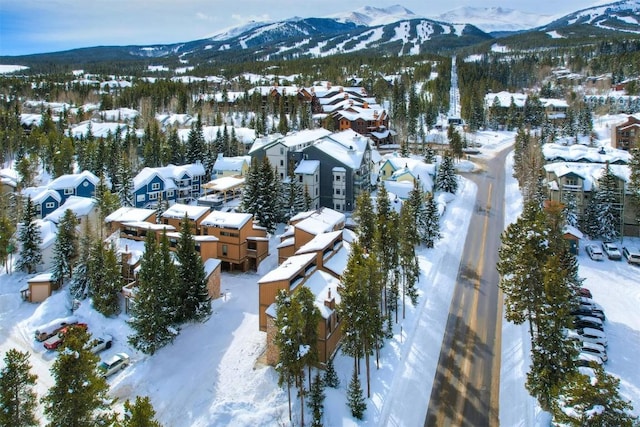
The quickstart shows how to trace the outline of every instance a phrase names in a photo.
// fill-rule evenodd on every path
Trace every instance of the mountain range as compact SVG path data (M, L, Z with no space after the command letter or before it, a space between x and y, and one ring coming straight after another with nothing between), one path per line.
M268 22L255 21L214 34L207 38L181 43L145 46L95 47L48 54L26 56L20 58L38 60L44 56L49 61L82 62L83 58L103 58L123 60L146 58L178 59L195 64L205 61L232 62L309 57L320 57L338 54L361 52L383 55L407 55L430 52L437 53L452 52L459 48L488 45L500 38L500 45L508 45L524 38L543 45L552 45L563 39L563 44L599 40L605 37L640 37L640 0L624 0L584 9L559 17L529 14L506 8L460 8L432 18L422 17L399 5L382 8L367 6L348 13L306 18L295 17L280 21Z

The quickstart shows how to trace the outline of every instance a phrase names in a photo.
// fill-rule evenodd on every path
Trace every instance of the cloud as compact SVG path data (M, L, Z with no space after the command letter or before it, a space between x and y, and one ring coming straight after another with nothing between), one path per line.
M241 25L250 22L258 22L271 21L271 18L269 14L266 13L261 15L248 15L232 14L231 17L233 20L237 21L236 25Z

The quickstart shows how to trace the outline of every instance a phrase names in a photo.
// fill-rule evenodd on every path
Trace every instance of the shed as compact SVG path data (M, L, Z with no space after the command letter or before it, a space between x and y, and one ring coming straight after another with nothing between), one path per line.
M53 278L52 273L41 273L27 280L28 288L23 289L21 292L23 299L32 302L41 302L47 299L51 295L53 291L59 289L59 285Z

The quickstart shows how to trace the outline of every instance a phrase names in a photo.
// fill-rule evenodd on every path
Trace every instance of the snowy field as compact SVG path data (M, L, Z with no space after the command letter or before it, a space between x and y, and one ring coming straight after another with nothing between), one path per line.
M267 335L258 330L258 279L277 265L277 239L273 239L269 258L262 263L258 273L222 274L221 289L224 295L213 303L213 315L206 323L185 326L176 341L150 357L132 349L126 342L131 331L126 323L127 315L122 314L115 318L106 318L92 311L85 300L75 314L89 325L89 331L95 334L108 333L115 337L114 346L100 355L104 358L118 352L127 352L132 358L131 366L109 378L112 396L119 398L119 404L138 395L149 395L157 413L157 419L166 426L262 426L289 425L286 390L278 388L276 371L260 362ZM328 426L421 426L424 421L457 272L476 192L475 184L463 179L457 196L448 204L441 223L443 237L433 249L420 248L418 253L421 270L419 304L415 307L408 307L405 319L395 326L395 336L382 348L380 369L372 365L372 397L368 399L365 420L357 422L349 415L345 397L353 360L338 354L335 365L342 384L337 390L326 389L324 424ZM606 331L609 337L609 360L605 369L622 378L622 394L636 406L635 414L640 413L640 371L634 365L640 346L640 314L636 308L640 302L640 269L618 261L593 262L581 250L580 273L607 315ZM39 379L36 392L43 397L52 381L49 371L55 355L33 339L33 330L55 318L70 315L70 302L65 290L59 291L40 305L21 301L19 290L26 286L27 276L22 273L8 275L3 272L0 276L0 355L13 348L33 353L30 361ZM501 399L501 426L548 426L548 416L541 414L524 388L524 375L528 369L528 336L520 328L504 324ZM482 145L483 157L513 142L513 133L482 132L474 136L474 141ZM517 187L511 179L508 184L506 205L508 221L515 219L521 208ZM298 424L300 408L294 399L294 422ZM460 169L469 170L474 166L469 162L461 162ZM640 247L640 239L633 239L635 246ZM633 240L625 238L624 245Z

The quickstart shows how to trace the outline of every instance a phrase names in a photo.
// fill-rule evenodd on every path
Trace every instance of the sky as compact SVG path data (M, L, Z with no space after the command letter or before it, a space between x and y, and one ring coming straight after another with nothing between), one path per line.
M80 321L88 323L91 334L112 334L114 346L100 355L104 359L119 351L131 355L132 365L108 378L111 396L119 399L117 406L139 394L149 396L161 424L178 427L205 427L214 426L257 427L287 424L287 391L277 386L277 373L257 360L265 347L265 333L258 330L257 280L277 265L278 237L271 238L270 256L261 263L258 273L221 274L223 297L213 301L213 315L203 324L186 325L174 342L150 356L137 352L126 343L130 330L127 314L106 318L93 311L88 300L83 301L76 313ZM353 360L339 352L334 364L341 383L339 389L326 389L324 425L345 427L402 426L423 425L456 278L454 266L459 264L464 246L477 189L471 181L462 178L456 197L449 198L441 223L442 239L431 249L420 247L417 251L421 271L418 305L407 307L406 318L381 351L381 369L372 368L372 398L366 399L367 409L364 421L355 422L344 403ZM623 261L593 261L585 254L584 245L594 243L586 239L580 242L579 274L607 315L605 329L608 339L606 371L621 378L620 391L634 406L633 414L640 415L640 372L637 368L637 356L640 352L640 312L636 309L640 296L640 269ZM33 339L33 331L51 320L70 315L66 288L56 292L43 303L31 304L21 300L19 291L30 276L17 272L8 275L0 268L0 356L11 348L30 352L31 371L39 376L35 392L42 397L54 382L49 371L57 355ZM546 427L550 425L549 417L528 394L524 386L530 363L528 329L526 324L516 326L503 320L500 391L500 425ZM523 208L517 181L512 177L513 155L506 163L505 224L515 220ZM481 156L489 156L513 143L514 132L480 132L472 136L480 145ZM617 114L595 122L599 145L610 145L609 126L625 117ZM625 237L622 244L639 247L640 238ZM472 161L463 160L459 164L460 170L473 170ZM293 392L295 417L300 408ZM42 408L39 404L37 414L42 418Z
M354 0L347 2L336 0L240 0L230 1L208 0L49 0L0 0L0 56L10 56L59 51L83 47L111 45L140 45L182 42L200 39L216 34L225 29L246 23L252 20L261 21L281 20L293 17L321 17L341 12L349 12L364 6L387 7L399 3L419 16L432 17L459 7L503 7L531 13L556 16L606 2L601 0L567 0L560 2L533 0L502 1L460 0L412 0L383 2L374 0Z

